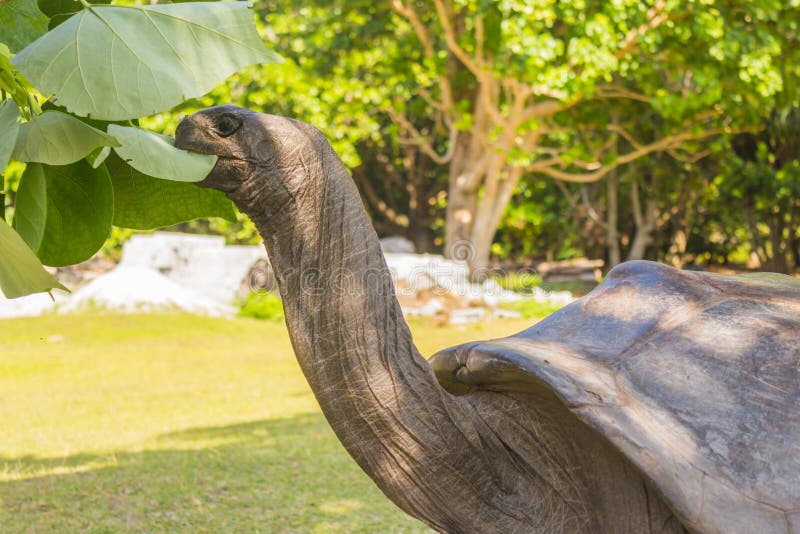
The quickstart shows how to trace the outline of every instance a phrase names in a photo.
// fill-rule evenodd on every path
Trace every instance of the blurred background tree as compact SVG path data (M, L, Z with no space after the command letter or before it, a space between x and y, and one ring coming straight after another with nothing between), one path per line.
M274 113L291 115L322 128L350 168L380 234L407 236L421 252L459 253L458 244L469 243L471 267L481 269L493 259L517 262L585 256L603 258L609 267L626 259L655 259L675 264L722 262L787 271L797 266L798 241L796 160L780 155L764 132L774 130L772 117L798 106L798 0L746 2L698 0L590 2L454 0L318 1L265 1L256 3L263 34L288 61L278 68L251 67L205 97L185 105L183 112L225 101ZM232 240L246 241L256 234L242 221L233 227L213 221L209 228L226 232ZM745 160L732 148L732 140L749 135L764 147ZM788 127L783 129L786 146L795 134ZM161 119L165 128L175 116Z

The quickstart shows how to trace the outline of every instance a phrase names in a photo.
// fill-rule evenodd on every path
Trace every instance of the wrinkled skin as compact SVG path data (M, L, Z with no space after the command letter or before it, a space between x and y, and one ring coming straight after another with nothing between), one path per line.
M669 533L686 531L648 480L600 435L581 422L546 388L525 393L478 391L457 398L440 387L429 365L416 349L394 294L393 285L376 237L350 176L322 134L305 123L228 106L203 110L183 120L176 131L176 147L220 156L215 168L200 185L222 190L253 220L263 237L284 302L287 324L297 359L333 430L358 464L397 506L441 532L544 532Z

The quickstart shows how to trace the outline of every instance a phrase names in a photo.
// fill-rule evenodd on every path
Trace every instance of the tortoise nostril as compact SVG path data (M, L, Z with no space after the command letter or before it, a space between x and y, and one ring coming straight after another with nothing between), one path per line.
M175 131L175 140L174 144L176 148L185 149L191 148L191 142L193 135L193 122L190 116L185 116L179 123Z

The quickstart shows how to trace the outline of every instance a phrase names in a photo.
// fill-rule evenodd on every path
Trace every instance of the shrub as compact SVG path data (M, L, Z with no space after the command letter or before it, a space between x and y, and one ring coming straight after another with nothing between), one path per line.
M493 277L503 289L523 293L531 293L534 288L540 286L542 282L541 276L534 272L523 270Z
M503 309L519 313L525 318L543 318L551 314L560 309L563 305L550 302L542 302L530 299L510 302L505 302L500 305Z
M284 312L281 299L275 293L267 291L261 291L257 292L251 292L245 300L240 309L239 314L240 316L263 320L276 321L282 321L284 318Z

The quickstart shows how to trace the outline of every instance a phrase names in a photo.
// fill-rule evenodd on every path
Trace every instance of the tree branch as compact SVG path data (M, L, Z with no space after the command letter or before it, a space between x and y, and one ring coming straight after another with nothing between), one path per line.
M386 172L386 175L391 182L395 184L399 189L405 186L405 180L402 179L396 168L387 155L379 152L375 157L376 161L381 164Z
M640 200L638 184L635 179L631 184L631 207L634 219L634 223L636 228L641 228L644 224L644 220L643 215L641 209L641 202Z
M658 0L653 7L649 9L646 15L647 22L633 29L624 37L620 48L616 53L616 57L619 58L634 50L638 45L639 38L648 31L651 31L670 19L671 14L664 12L667 7L666 0Z
M476 42L475 51L476 58L479 63L484 63L484 56L483 52L484 46L484 33L483 18L479 15L476 14L475 19L475 38Z
M597 212L591 202L589 198L588 192L585 185L582 185L580 195L585 209L587 214L591 220L601 228L607 231L608 229L608 225ZM557 183L561 183L560 181Z
M427 137L420 133L414 125L408 120L404 114L389 108L388 112L393 121L399 124L406 131L410 133L413 139L401 139L401 142L417 146L429 157L436 163L442 165L446 164L452 159L455 148L455 143L458 131L454 126L449 125L449 138L447 151L443 155L438 153L430 142Z
M434 2L439 20L442 27L446 44L451 51L476 77L480 79L486 76L487 72L479 66L471 56L458 44L454 30L450 22L451 17L446 8L442 0L434 0Z
M702 159L706 157L712 153L712 149L705 149L694 154L688 155L681 154L675 149L671 149L666 151L669 156L678 161L685 163L693 164Z
M400 0L392 0L390 4L391 8L399 14L408 20L421 43L426 57L430 58L434 57L435 53L431 41L425 28L411 4L407 5Z
M613 123L607 126L607 130L613 133L619 134L636 150L640 150L642 147L642 145L634 139L632 135L623 128L615 123Z
M407 228L409 224L408 217L405 215L397 212L389 206L378 196L374 189L362 170L356 171L355 169L352 175L356 178L370 205L394 225L401 228Z
M559 157L550 158L535 163L528 167L528 171L541 173L556 179L577 183L588 183L600 180L612 170L620 166L652 153L664 151L676 148L686 142L700 140L724 133L736 133L726 128L708 130L699 134L683 133L663 138L647 145L643 145L626 154L620 156L612 163L590 173L575 173L563 171L554 167L559 166L566 167L566 162Z
M458 186L464 191L470 192L477 190L489 165L489 155L487 154L482 157L477 166L472 169L468 175L466 174L459 177L457 181Z
M526 107L519 116L520 122L524 122L533 118L547 116L551 116L569 107L568 105L558 101L550 100L546 101L536 102Z
M575 194L569 191L563 181L559 180L555 180L554 184L555 183L569 203L572 210L576 208L579 194Z
M652 98L648 96L614 84L607 84L596 88L595 97L602 99L628 99L648 103L652 102Z
M427 89L423 87L419 87L417 90L419 94L430 106L444 114L445 122L449 119L447 112L447 106L442 102L436 100Z

